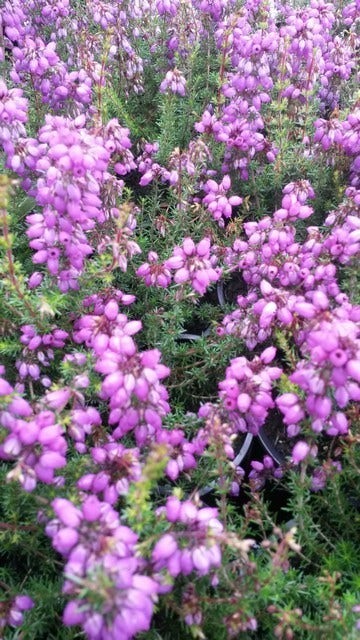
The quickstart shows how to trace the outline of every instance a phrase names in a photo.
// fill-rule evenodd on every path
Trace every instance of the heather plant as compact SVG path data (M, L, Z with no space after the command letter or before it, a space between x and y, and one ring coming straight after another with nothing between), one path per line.
M0 15L0 274L0 494L0 635L4 638L119 640L185 638L355 638L359 632L360 594L356 541L359 531L359 483L360 315L357 259L360 243L360 147L358 2L243 0L171 0L125 1L5 0ZM280 457L263 450L261 436L268 429L282 448ZM247 458L239 461L237 454L244 441L254 443Z

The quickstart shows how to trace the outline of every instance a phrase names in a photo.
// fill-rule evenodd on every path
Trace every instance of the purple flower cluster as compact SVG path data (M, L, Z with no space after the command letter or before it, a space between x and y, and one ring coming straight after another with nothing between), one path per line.
M344 204L340 206L337 213L330 214L326 222L330 230L324 236L317 227L308 227L308 239L301 245L295 238L296 228L289 222L309 217L313 209L304 203L308 197L315 197L311 186L306 180L286 185L283 191L282 207L274 212L273 218L265 217L258 222L251 222L243 224L248 241L237 239L225 259L231 270L238 269L248 286L248 295L238 297L238 308L223 319L223 327L219 327L219 333L236 334L244 338L249 349L269 338L277 327L291 328L300 331L304 322L313 317L320 311L343 303L345 299L338 285L335 257L343 264L349 263L359 251L359 227L358 218L354 213L354 207L358 209L356 202L357 194L349 191Z
M311 428L317 433L324 431L330 436L345 435L348 430L348 421L344 410L349 403L360 401L360 369L359 310L352 313L343 307L331 314L326 309L314 318L304 336L301 349L305 357L299 361L294 372L288 378L304 392L305 400L301 400L297 393L286 393L276 398L276 403L283 413L289 435L296 435L299 431L301 421L308 415L311 419Z
M144 187L150 184L155 179L161 180L161 182L168 183L173 186L177 184L179 176L177 170L173 168L169 169L160 165L154 158L159 149L158 143L150 143L148 142L143 145L142 153L137 157L137 165L142 176L139 182L140 186Z
M162 16L166 15L175 16L177 12L179 5L179 0L157 0L156 2L156 6L158 13Z
M58 41L65 38L67 34L67 19L70 14L69 3L53 1L35 9L34 3L30 2L22 3L18 2L10 3L5 3L4 18L7 44L11 49L12 67L10 71L10 77L15 84L29 83L41 98L42 102L46 104L55 111L59 111L66 105L71 105L77 112L82 110L91 103L93 78L80 63L76 71L71 68L71 54L66 61L61 60L57 52ZM54 28L49 38L49 25Z
M177 480L180 474L196 467L196 460L195 455L200 455L203 451L205 445L197 437L191 442L186 438L183 430L179 429L174 429L170 431L163 429L157 432L156 439L158 443L166 444L167 454L169 458L165 470L166 475L173 481Z
M71 502L63 498L56 498L52 504L56 517L47 524L46 531L54 547L66 560L63 592L71 598L65 608L63 618L65 625L81 625L89 640L122 638L128 640L138 633L149 628L159 587L155 581L142 572L141 560L136 554L137 536L132 530L120 523L118 515L107 502L101 502L93 495L86 498L80 506L76 506Z
M174 68L173 70L169 70L160 85L160 92L164 93L169 92L181 96L185 96L186 90L186 79L178 69Z
M181 285L189 283L194 291L198 294L203 295L210 284L217 282L221 274L221 269L216 266L218 261L216 256L212 251L210 238L204 238L196 244L188 237L184 239L182 246L176 246L171 257L164 262L164 268L175 272L173 277L176 284Z
M10 274L0 292L11 341L1 344L12 384L5 379L5 367L0 366L0 457L7 467L7 480L18 480L25 491L33 491L39 482L49 486L54 516L45 529L65 564L64 594L69 599L63 615L64 625L79 625L89 640L127 640L149 629L158 597L179 586L183 620L201 637L202 613L191 580L208 575L216 587L223 546L233 539L214 508L203 508L197 495L180 500L180 488L154 511L151 491L166 478L165 491L185 473L188 481L202 454L216 455L221 495L238 495L244 472L234 462L236 437L246 432L257 435L274 407L281 411L289 438L296 438L288 465L316 467L318 434L331 437L347 436L355 404L360 398L360 310L342 290L342 273L353 268L360 249L360 111L357 100L349 104L349 94L357 79L359 0L340 7L321 0L295 7L279 1L245 0L240 8L235 0L135 0L131 3L90 0L80 4L64 0L4 0L0 20L0 60L9 78L0 82L0 139L6 169L20 177L15 183L27 200L9 211L9 230L3 225L1 260ZM163 316L167 304L186 313L223 274L238 277L246 290L214 332L207 332L204 371L226 335L233 356L218 387L218 395L179 421L163 382L171 371L162 361L161 336L148 344L149 332L134 340L142 326L134 307L127 316L119 308L134 303L135 295L124 293L117 286L144 292L146 286L161 289L146 293ZM34 604L28 596L16 596L0 604L0 627L21 625L23 612ZM282 472L269 456L251 463L250 484L258 491L268 478L279 478ZM311 488L318 492L341 467L331 458L311 471ZM226 616L229 637L257 627L251 613ZM324 166L324 183L333 178L333 210L325 216L319 173ZM23 258L19 235L23 220L35 270ZM57 295L66 312L52 311L43 292ZM163 123L173 118L174 145L168 149ZM322 226L308 226L313 200L316 215L325 219ZM232 336L241 339L249 350L267 344L250 359ZM188 116L195 125L178 134L176 124ZM292 146L302 154L296 172L288 160L295 157ZM132 266L145 245L147 261ZM123 522L115 509L128 500ZM65 464L75 450L80 465ZM171 395L177 399L177 384L168 383ZM17 339L13 371L8 365ZM151 468L153 450L162 454ZM145 322L154 309L143 309ZM136 238L137 221L145 222ZM193 434L194 421L202 422Z
M248 431L256 436L266 419L269 409L275 407L272 395L273 381L279 378L283 372L280 367L269 366L276 354L275 348L269 347L259 356L255 356L251 362L242 356L232 360L226 371L226 378L219 383L220 396L223 400L224 405L231 415L233 413L239 417L239 429L244 432Z
M324 151L328 154L327 162L333 164L336 162L336 157L342 156L350 158L351 162L350 167L350 185L358 189L360 185L359 180L360 158L360 109L357 107L351 112L343 122L335 115L328 120L321 118L317 119L314 123L315 129L313 140Z
M54 350L63 348L68 337L68 332L57 328L53 329L51 333L40 336L35 326L31 325L22 325L21 330L22 334L19 341L25 346L20 357L16 362L16 366L18 370L21 382L28 378L35 380L41 379L43 386L48 387L51 383L48 377L41 378L41 367L48 367L54 359Z
M350 264L356 255L360 250L360 223L359 219L360 209L360 191L350 186L345 192L345 199L336 210L331 212L325 221L325 225L329 227L330 234L324 239L323 248L324 255L328 254L329 258L336 259L341 265Z
M235 435L244 430L242 421L236 418L234 414L227 411L224 406L207 403L200 407L198 415L204 422L204 426L199 431L197 435L197 441L203 441L205 445L213 444L220 446L227 457L231 460L236 456L233 448ZM227 405L226 399L222 405Z
M123 445L113 441L109 441L103 445L95 447L90 450L94 468L93 472L82 476L77 485L80 490L90 492L98 496L101 495L103 501L111 505L115 504L120 496L128 495L129 487L131 482L135 482L139 480L141 476L142 466L139 459L139 451L137 448L127 449Z
M136 165L133 154L130 150L132 145L130 138L130 133L129 129L121 126L116 118L112 118L103 128L103 133L105 145L104 146L111 155L111 162L114 168L114 171L119 175L125 175L135 169L136 169ZM121 196L121 190L119 194Z
M174 578L180 574L187 575L195 571L200 576L208 574L212 570L218 568L221 563L221 552L220 543L222 539L223 526L217 518L217 509L211 508L197 508L196 504L189 500L182 502L177 497L173 496L168 499L164 508L160 511L173 526L171 531L160 538L153 549L152 560L154 571L159 574L167 572Z
M0 378L0 398L1 404L0 419L2 430L0 448L0 456L3 460L14 461L16 466L7 475L9 480L17 479L26 491L33 491L38 481L48 484L58 484L62 482L61 477L55 477L56 471L66 466L66 459L67 443L64 436L64 429L57 421L55 413L49 408L39 409L35 412L29 402L16 393L5 379Z
M231 218L233 210L232 207L240 205L242 202L242 198L238 196L233 196L227 197L227 192L231 186L231 181L229 176L225 175L220 184L211 179L206 182L203 187L206 194L202 201L210 212L213 217L222 228L224 225L224 218Z
M222 87L222 93L228 98L235 98L232 104L236 104L236 99L243 98L237 102L242 109L244 115L247 111L247 102L259 110L263 104L270 101L269 93L273 86L272 74L274 70L274 65L279 44L279 34L270 24L267 32L256 28L256 17L251 15L248 8L246 14L238 18L232 40L227 37L231 15L226 22L220 24L216 33L218 47L229 55L232 65L232 70L226 74L225 81Z
M316 468L315 468L311 476L311 490L315 492L321 491L325 488L328 481L333 477L337 475L341 471L342 467L340 462L335 460L326 460Z
M26 135L25 123L27 122L28 100L23 95L23 90L15 88L9 90L2 79L0 82L0 142L7 156L7 161L6 166L16 171L20 163L20 159L16 155L15 150L17 141Z
M13 81L19 83L24 82L27 73L34 78L43 78L49 69L56 66L59 61L59 57L56 53L56 42L50 42L46 44L40 37L34 39L29 36L25 36L21 44L21 48L16 46L11 50L14 60L13 69L11 75Z
M30 239L30 247L35 250L33 258L35 264L46 264L51 275L56 276L64 292L82 271L85 258L94 251L88 241L88 232L98 223L104 222L105 215L100 198L100 191L111 155L104 147L102 138L94 136L84 129L85 119L82 115L73 121L59 116L46 116L46 125L39 130L39 144L33 164L33 169L39 174L34 195L43 212L33 214L27 217L29 227L27 234Z
M73 406L69 413L69 425L67 429L67 434L74 442L75 449L80 453L85 453L87 450L86 440L102 423L99 411L95 408L90 406L85 406L84 397L79 391L76 391L72 398ZM76 387L88 386L89 380L87 376L81 374L73 379L73 385Z
M148 16L150 9L150 2L141 2L137 0L127 7L126 12L122 5L96 0L89 0L88 8L94 23L100 27L100 31L95 38L94 47L94 53L97 57L102 48L104 33L109 40L109 68L113 74L119 73L121 85L127 95L131 92L142 93L144 89L143 82L144 61L140 56L129 32L129 21L131 25L132 34L135 39L141 37L145 25L149 25ZM123 64L118 64L119 58Z
M251 461L251 470L249 473L249 479L250 485L253 490L258 491L262 489L267 481L275 478L279 479L283 476L283 472L282 468L276 466L272 457L266 454L263 458L262 462L255 460Z
M116 425L112 437L119 438L133 429L138 445L143 444L161 428L162 419L169 411L167 391L160 381L169 375L169 369L160 363L161 353L156 349L139 352L132 336L141 329L141 321L128 321L127 317L119 312L118 303L113 299L107 302L101 315L86 315L80 318L76 324L74 338L77 343L84 343L92 349L96 359L95 370L105 376L100 393L101 400L109 400L109 425Z
M274 162L277 153L276 149L269 145L261 131L264 127L264 123L261 117L254 107L249 107L246 102L239 100L225 107L223 116L221 120L214 115L208 110L204 111L201 121L195 125L196 131L213 137L217 143L225 143L225 151L222 172L227 173L232 170L239 171L242 179L247 180L249 176L248 166L251 160L258 154L264 152L269 162Z
M235 4L235 0L192 0L192 4L202 13L206 16L209 15L213 20L217 22L222 16L226 9L231 8Z
M319 143L324 151L328 151L332 146L337 145L341 145L342 139L343 138L342 131L342 126L338 119L334 117L328 120L320 118L314 122L315 130L314 134L313 139L315 143Z
M24 612L34 607L34 601L27 595L17 595L17 596L6 599L1 598L0 609L0 632L8 625L14 627L18 627L22 625L23 621Z
M165 265L160 261L157 253L153 251L149 252L147 257L148 261L144 263L137 269L136 274L138 277L142 278L147 286L157 286L165 288L171 283L172 277L170 269L165 267Z

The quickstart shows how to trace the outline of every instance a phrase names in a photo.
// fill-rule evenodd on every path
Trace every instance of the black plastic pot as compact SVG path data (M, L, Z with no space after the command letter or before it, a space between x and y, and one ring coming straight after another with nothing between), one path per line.
M225 281L221 280L218 281L216 290L217 294L218 302L221 307L225 307L227 303L235 304L239 295L246 295L248 289L245 281L244 281L240 272L236 271L231 275L229 280Z
M217 284L217 293L218 301L221 307L224 307L226 303L225 301L224 292L224 285L223 281L220 280Z
M243 466L251 449L254 438L252 434L248 433L247 434L243 434L244 438L239 437L240 441L240 446L233 461L232 461L235 466ZM178 336L178 340L195 341L207 336L211 331L211 327L208 327L201 335L185 332ZM199 494L201 497L208 496L216 491L216 479L207 486L200 489ZM222 287L222 283L219 283L217 289L220 305L221 303Z
M210 333L211 329L210 327L204 331L200 334L195 334L186 332L179 334L178 339L178 340L182 340L195 341L207 336Z
M250 451L253 441L253 435L249 433L247 433L238 453L237 454L233 461L234 466L242 466Z
M295 443L290 441L286 434L286 429L284 425L284 419L282 414L276 406L270 410L265 423L259 431L258 440L261 444L266 454L270 455L279 466L284 465L287 461L287 457L291 456L292 448Z
M266 454L271 456L276 463L281 466L286 463L286 458L282 452L278 448L273 438L266 433L266 429L263 427L259 430L258 438Z

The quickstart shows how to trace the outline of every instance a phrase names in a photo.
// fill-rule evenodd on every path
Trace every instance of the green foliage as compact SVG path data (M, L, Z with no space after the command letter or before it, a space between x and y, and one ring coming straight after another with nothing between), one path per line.
M163 476L163 472L168 460L166 447L162 445L154 445L151 450L144 466L141 479L132 484L126 498L127 506L124 511L124 518L131 528L139 534L148 535L154 531L154 527L157 519L153 508L152 499L152 491L157 483ZM138 518L141 512L141 519Z
M44 508L47 508L48 500L46 488L34 495L20 491L17 482L7 482L6 475L9 470L5 463L0 464L0 481L2 488L0 500L0 585L4 584L16 594L20 591L28 593L34 600L37 605L26 615L20 636L13 629L5 634L4 640L10 640L23 637L31 637L40 640L69 640L80 636L72 630L62 627L61 618L64 602L61 593L61 572L62 564L52 549L38 516Z
M127 175L122 198L115 203L126 213L135 205L138 209L134 238L143 253L130 259L126 273L114 265L111 247L87 260L79 289L62 294L50 274L34 292L28 288L28 279L34 268L26 234L26 216L38 210L35 200L25 196L18 183L6 174L0 178L0 363L6 366L9 380L15 380L14 363L24 347L19 341L22 325L31 324L43 335L58 326L70 332L74 319L84 313L83 298L96 294L107 300L116 289L136 295L136 302L125 311L130 319L141 318L143 329L135 338L140 351L157 347L172 373L166 381L172 412L164 418L165 429L182 429L189 439L204 425L195 416L200 404L217 398L218 384L232 358L248 354L243 341L233 336L219 337L214 330L225 314L235 309L233 301L220 308L214 287L200 300L190 291L173 284L166 289L145 286L135 272L151 250L165 260L186 235L197 241L206 236L226 250L239 235L245 220L256 220L281 206L282 190L287 182L309 179L316 193L311 224L323 225L326 214L341 202L350 161L339 153L332 167L315 159L310 145L304 154L319 105L307 95L303 105L281 98L285 76L281 70L268 105L263 105L264 132L279 152L273 164L257 159L250 163L248 181L239 178L238 170L231 172L232 191L242 196L244 202L236 217L222 230L193 198L199 195L199 180L180 169L180 184L173 188L155 179L149 188L141 189L137 175ZM160 597L151 631L140 636L144 640L228 640L224 618L236 639L352 640L355 636L353 606L360 603L360 559L358 551L360 528L360 430L357 410L353 408L353 432L346 441L336 442L341 454L342 474L330 474L324 491L311 492L311 463L305 462L297 472L289 472L274 489L259 495L242 483L239 500L229 498L228 488L235 471L221 443L212 443L194 470L182 475L176 485L163 477L168 460L165 446L148 447L141 478L132 483L128 494L115 505L123 522L139 534L138 551L147 560L156 542L171 526L156 510L170 494L197 499L197 492L210 485L213 491L202 498L217 505L224 525L223 562L217 577L178 579L172 592ZM143 94L130 89L119 58L110 82L98 91L97 103L103 124L114 118L129 129L136 155L145 140L156 141L160 147L155 160L166 167L179 169L181 154L196 137L194 126L209 103L217 114L222 98L219 89L229 60L220 60L213 40L205 38L185 57L173 60L188 81L185 97L159 93L159 86L168 67L165 46L158 43L164 33L161 19L154 19L145 38L136 38L136 50L145 61ZM63 564L44 532L44 521L52 516L51 502L59 493L59 487L40 485L34 493L27 493L6 478L11 465L0 463L0 585L14 594L26 592L34 599L36 607L27 613L21 631L5 631L4 640L75 640L84 634L60 624L66 597L62 597ZM82 392L84 405L95 403L103 421L97 433L88 438L90 447L104 441L109 432L107 404L98 398L101 382L88 349L73 343L69 349L85 355L89 384ZM77 480L95 466L88 453L81 455L70 445L61 495L78 502ZM56 353L47 370L55 388L67 385L72 389L78 366ZM343 267L339 281L353 303L360 304L360 289L357 264ZM274 339L287 369L295 368L297 353L290 331L277 331ZM35 136L47 108L38 93L30 96L28 133ZM223 159L224 146L207 140L213 159L208 164L217 179ZM184 623L189 597L202 616L202 625ZM284 374L277 384L280 393L299 391ZM34 404L41 383L26 383L25 388ZM274 507L276 489L286 492L286 506ZM58 418L65 431L71 423L68 407ZM296 223L298 241L306 236L307 222ZM83 39L103 32L94 23ZM350 82L344 97L349 105L353 89ZM85 0L76 0L78 13L85 9ZM103 56L106 65L109 43L106 39ZM120 228L109 224L110 237ZM251 628L250 620L257 619L258 629ZM130 435L123 444L134 446ZM63 42L57 51L68 51ZM183 333L199 336L186 339ZM101 609L101 596L95 604Z

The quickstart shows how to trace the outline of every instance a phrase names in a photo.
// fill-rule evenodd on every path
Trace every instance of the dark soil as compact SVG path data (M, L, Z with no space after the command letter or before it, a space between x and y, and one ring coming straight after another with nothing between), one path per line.
M283 417L281 413L278 409L272 409L266 422L261 430L260 439L263 446L266 450L274 459L279 464L283 464L290 455L296 441L287 437L286 428L283 422Z
M246 283L243 278L241 272L236 272L231 275L229 280L219 283L218 289L222 289L222 294L224 299L224 303L231 304L236 304L238 296L244 296L248 293L248 288ZM222 305L221 293L219 290L219 301Z
M273 409L269 412L269 416L265 424L260 430L259 439L263 447L269 455L271 455L276 462L281 465L287 462L291 456L293 448L297 441L304 437L300 435L290 439L286 432L286 425L283 424L283 418L281 412L277 409ZM322 461L329 458L333 458L337 448L340 443L339 439L321 434L316 440L316 444L318 448L318 453L317 458Z

